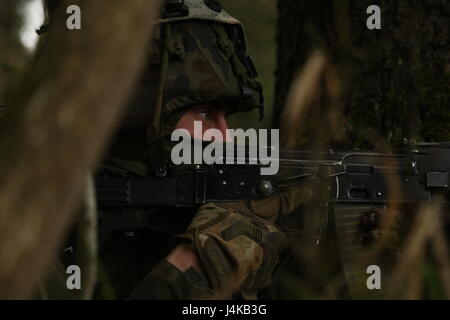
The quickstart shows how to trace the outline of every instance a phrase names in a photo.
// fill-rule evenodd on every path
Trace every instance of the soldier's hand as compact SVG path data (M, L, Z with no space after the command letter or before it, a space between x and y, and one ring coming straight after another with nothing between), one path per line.
M186 233L182 234L180 238L187 240L196 252L203 270L209 280L211 289L222 298L231 298L234 293L239 292L245 299L255 299L258 291L268 286L281 255L287 246L287 239L275 225L278 216L287 214L308 201L313 194L308 188L294 188L275 194L265 200L230 203L214 203L206 204L200 207Z

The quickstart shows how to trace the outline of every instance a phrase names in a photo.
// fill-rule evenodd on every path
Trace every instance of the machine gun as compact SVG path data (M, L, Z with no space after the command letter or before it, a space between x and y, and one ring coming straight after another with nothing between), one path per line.
M130 209L147 209L163 207L194 207L210 202L229 202L264 199L285 188L293 187L312 182L318 182L327 188L321 188L320 203L308 216L313 217L314 225L308 232L308 242L318 247L330 219L334 220L339 242L343 244L341 255L347 280L350 287L365 288L366 271L367 267L364 263L365 245L372 243L380 222L380 218L393 202L403 212L409 211L410 207L419 207L424 203L433 203L438 205L443 212L449 212L450 202L450 142L419 144L400 154L379 153L358 151L317 153L294 150L280 150L278 174L271 176L261 176L261 164L227 164L172 166L169 161L165 165L160 178L117 178L99 177L96 182L99 208ZM446 225L450 225L449 215L445 215Z
M318 153L293 150L280 150L279 164L280 168L277 174L272 176L262 176L260 172L261 164L236 164L186 165L181 169L167 161L165 165L165 174L160 178L116 178L100 177L96 179L97 200L99 208L111 208L192 207L210 202L230 202L263 199L284 188L291 187L310 181L323 181L329 190L329 198L323 201L330 203L344 203L363 204L377 206L384 205L390 201L405 202L432 202L439 194L445 205L449 205L450 193L450 142L445 143L422 143L401 154L394 154L354 151ZM397 186L401 193L396 199L390 199L390 181L398 181Z

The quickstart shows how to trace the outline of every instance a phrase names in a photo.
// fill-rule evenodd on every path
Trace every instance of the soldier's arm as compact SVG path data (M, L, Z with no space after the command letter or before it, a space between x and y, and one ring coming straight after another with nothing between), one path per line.
M203 273L203 270L201 266L199 258L192 245L184 243L177 246L165 259L172 264L178 269L182 272L184 272L193 267L197 272Z
M274 224L279 214L288 214L300 205L309 200L311 193L308 189L297 189L274 195L267 199L255 202L243 202L227 204L206 204L200 208L187 231L177 237L182 242L162 261L153 269L139 287L135 290L130 298L137 299L229 299L238 296L245 299L256 299L258 292L269 285L274 271L286 246L286 240L283 234Z
M200 260L193 246L187 243L183 243L175 247L167 257L155 266L141 283L132 293L129 299L133 299L140 300L144 299L157 300L178 300L183 299L220 298L209 287L208 282L200 263Z

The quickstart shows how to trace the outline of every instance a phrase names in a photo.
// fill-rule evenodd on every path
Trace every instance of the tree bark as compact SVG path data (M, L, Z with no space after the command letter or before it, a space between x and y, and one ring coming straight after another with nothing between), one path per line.
M12 98L13 104L0 125L0 238L0 299L27 298L45 272L50 260L73 217L88 172L93 169L122 113L126 100L142 66L154 20L158 12L159 1L135 0L131 1L113 0L107 1L61 1L58 13L21 84L20 89ZM66 27L66 7L73 4L79 5L82 12L82 30L69 31Z
M341 125L346 138L339 143L339 147L348 148L361 147L372 148L380 141L399 148L405 138L429 141L450 140L450 87L450 66L449 62L450 50L449 32L450 8L446 0L400 0L362 1L338 0L334 1L316 0L279 0L278 43L278 58L274 125L281 128L280 116L288 95L289 87L297 72L305 63L314 50L321 49L336 68L342 90L341 100L345 122ZM382 30L370 30L366 27L367 9L373 3L381 7ZM312 118L309 122L312 129L318 123Z

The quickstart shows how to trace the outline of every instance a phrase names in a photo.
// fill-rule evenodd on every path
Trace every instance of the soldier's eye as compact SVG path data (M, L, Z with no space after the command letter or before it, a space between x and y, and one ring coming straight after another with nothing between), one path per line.
M208 119L209 117L209 113L205 111L203 112L198 112L197 114L200 118L204 119Z

